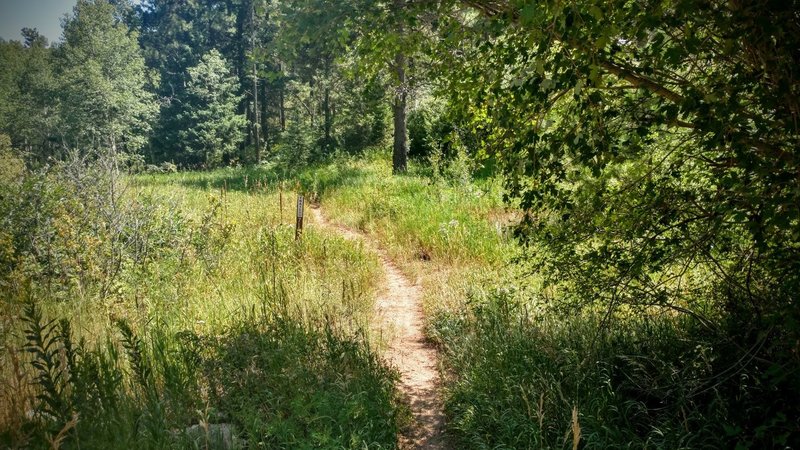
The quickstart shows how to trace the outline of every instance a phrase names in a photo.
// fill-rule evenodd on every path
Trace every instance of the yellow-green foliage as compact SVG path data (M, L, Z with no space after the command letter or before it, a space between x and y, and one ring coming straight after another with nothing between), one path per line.
M0 186L5 186L12 183L19 183L25 171L25 163L20 157L14 154L11 144L10 138L6 135L0 133Z
M0 199L11 193L13 186L17 185L22 182L25 171L25 165L23 160L14 154L11 145L10 138L6 135L0 133L0 189L6 193L0 195ZM14 241L12 232L5 226L0 227L0 267L7 267L11 264L15 257ZM4 285L0 282L0 288Z
M184 174L140 177L137 181L137 191L153 195L168 192L174 203L188 207L186 219L195 228L193 240L203 243L194 246L192 272L178 271L171 273L167 292L146 297L182 302L179 319L185 327L203 319L205 328L224 324L235 311L253 307L271 290L283 290L293 301L293 306L302 318L317 317L326 314L348 320L361 321L369 316L372 296L380 273L376 256L334 234L323 233L312 227L307 229L301 242L294 242L293 213L288 207L290 192L286 192L284 219L280 218L280 201L276 186L254 183L245 188L226 188L225 178L219 188L213 181L223 171L207 174ZM236 172L227 171L233 182L242 175ZM357 292L355 300L349 292ZM340 300L331 302L332 297Z

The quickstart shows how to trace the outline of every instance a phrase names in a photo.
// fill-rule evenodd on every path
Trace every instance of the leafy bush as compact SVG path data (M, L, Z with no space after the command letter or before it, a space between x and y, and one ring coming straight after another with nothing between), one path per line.
M18 155L13 150L10 139L7 135L0 134L0 182L3 186L10 185L21 180L25 173L26 168L24 160Z
M11 250L3 251L4 263L0 269L0 284L6 286L13 298L29 295L39 298L62 300L77 296L84 298L98 297L104 298L116 292L121 278L130 270L141 270L158 258L177 253L190 234L185 218L159 198L131 195L127 181L117 170L118 158L100 155L94 161L74 154L71 159L53 166L26 173L18 180L4 183L0 199L0 213L3 223L2 242L10 243ZM200 234L202 240L214 234Z
M407 126L409 139L409 157L424 160L436 152L440 152L446 157L451 156L449 137L454 128L438 105L424 105L419 108L411 110L408 114Z
M542 277L549 300L563 313L582 315L601 308L609 312L608 327L613 330L661 317L687 315L686 322L676 322L675 341L686 335L708 350L712 385L704 388L719 395L715 413L698 406L697 410L715 430L736 436L725 444L780 447L800 429L795 419L800 391L797 381L800 312L797 293L800 288L800 216L796 150L800 137L795 119L797 96L790 93L798 81L783 68L796 65L797 34L772 23L796 23L792 4L745 8L730 4L661 3L671 20L655 20L636 3L618 2L599 9L592 2L574 3L574 8L539 8L530 3L500 2L490 5L472 1L484 14L482 33L465 32L457 54L446 89L460 122L480 138L475 151L495 154L507 176L507 192L523 208L523 222L517 232L528 244L529 269ZM666 345L659 349L631 349L629 354L674 364L677 372L690 371L691 361L680 365ZM701 24L706 36L738 36L737 46L722 49L714 39L695 41L695 36L677 32ZM767 77L761 75L764 54L774 61L776 69ZM722 92L738 92L735 103ZM447 54L448 41L442 40L441 54ZM495 84L485 82L487 74L494 74ZM775 42L767 47L753 42ZM628 35L622 41L609 36ZM616 350L625 355L626 344Z

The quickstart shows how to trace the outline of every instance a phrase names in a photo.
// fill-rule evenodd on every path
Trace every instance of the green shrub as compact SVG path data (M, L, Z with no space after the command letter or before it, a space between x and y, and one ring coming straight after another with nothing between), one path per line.
M449 136L453 131L453 126L447 119L440 105L426 104L409 112L407 123L409 142L409 156L414 159L425 160L435 152L440 152L447 157L451 156L451 148Z
M10 139L7 135L0 134L0 186L6 187L15 183L20 182L25 173L26 169L24 160L18 155L13 150Z

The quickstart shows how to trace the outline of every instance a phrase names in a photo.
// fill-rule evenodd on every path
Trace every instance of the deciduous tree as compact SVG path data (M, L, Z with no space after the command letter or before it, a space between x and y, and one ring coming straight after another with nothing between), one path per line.
M129 29L115 18L115 8L105 0L79 0L72 14L65 23L63 44L58 51L59 98L62 104L65 143L74 148L107 148L114 152L121 150L132 152L138 151L146 144L157 109L155 98L147 89L147 70L138 43L138 33Z

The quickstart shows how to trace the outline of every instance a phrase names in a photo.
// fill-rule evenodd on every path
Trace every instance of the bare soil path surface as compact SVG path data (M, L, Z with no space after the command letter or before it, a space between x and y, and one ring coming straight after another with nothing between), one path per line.
M400 439L400 448L429 449L448 449L444 434L444 418L440 393L436 350L426 341L423 330L422 292L419 286L408 279L398 268L382 248L364 234L329 222L318 207L309 208L316 223L321 227L335 231L347 239L362 242L378 254L385 273L386 281L380 292L376 305L376 315L380 323L379 330L388 343L384 357L401 372L400 388L410 407L414 420L410 428L404 431Z

